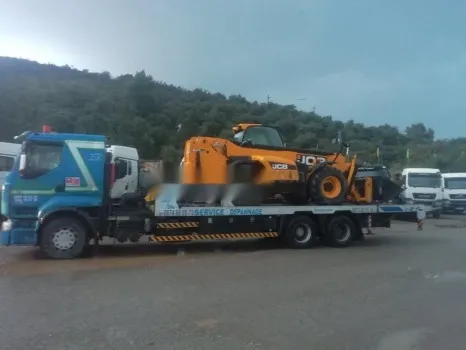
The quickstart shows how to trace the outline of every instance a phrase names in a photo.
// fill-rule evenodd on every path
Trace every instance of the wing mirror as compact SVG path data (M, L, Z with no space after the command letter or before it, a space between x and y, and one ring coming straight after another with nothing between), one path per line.
M27 159L26 154L22 153L21 155L20 153L19 164L19 170L22 174L25 171L27 163Z

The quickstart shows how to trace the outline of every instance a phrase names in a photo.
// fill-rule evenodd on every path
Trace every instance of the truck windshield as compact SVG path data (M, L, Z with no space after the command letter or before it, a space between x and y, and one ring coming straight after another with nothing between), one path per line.
M276 129L268 127L250 127L243 132L237 133L235 136L235 140L239 142L250 140L253 145L261 145L277 147L284 147L283 141L279 133Z
M464 177L459 177L457 178L445 178L444 180L445 184L445 188L450 189L466 189L466 178Z
M413 187L420 187L437 188L441 187L441 176L440 174L422 173L412 173L408 174L408 186Z
M48 144L36 143L28 142L25 147L26 161L26 166L24 174L28 177L37 177L42 175L54 169L59 166L61 160L62 146L61 144Z

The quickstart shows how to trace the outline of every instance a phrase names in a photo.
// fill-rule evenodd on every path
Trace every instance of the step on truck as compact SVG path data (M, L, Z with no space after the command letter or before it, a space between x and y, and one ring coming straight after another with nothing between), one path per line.
M291 248L310 248L320 240L332 246L346 247L353 241L363 239L365 230L374 227L390 227L391 217L396 214L417 214L419 219L425 217L426 208L422 206L384 203L367 204L317 205L274 205L238 206L229 201L212 204L186 201L186 193L192 196L193 189L181 184L166 184L161 187L154 205L147 206L142 193L124 193L117 206L111 195L113 186L119 173L124 173L127 164L113 161L114 157L104 135L70 134L45 132L39 133L24 133L20 154L6 180L2 190L2 214L8 219L2 224L1 244L5 246L24 245L37 246L49 257L59 259L77 258L88 252L91 241L96 245L105 237L113 238L119 242L184 242L188 241L277 238ZM232 184L224 188L227 193L236 190ZM195 191L204 191L206 187L198 186Z

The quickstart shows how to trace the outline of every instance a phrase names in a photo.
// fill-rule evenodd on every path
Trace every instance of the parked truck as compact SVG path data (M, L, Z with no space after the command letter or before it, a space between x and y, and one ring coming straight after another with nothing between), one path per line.
M402 172L402 181L404 189L401 195L405 203L415 205L425 205L429 207L429 213L435 218L439 218L443 208L443 202L442 179L440 170L431 168L405 168Z
M342 203L338 205L308 204L299 205L281 204L239 206L228 200L212 203L189 202L186 198L192 197L193 186L180 184L164 184L156 198L155 207L146 205L143 194L138 191L125 193L117 206L112 197L112 191L116 180L129 169L115 161L115 149L111 149L103 135L48 133L29 133L24 135L20 154L2 189L2 212L8 219L2 224L1 244L6 246L21 245L37 246L51 258L62 259L75 258L84 254L93 240L97 244L103 237L112 237L120 242L148 240L158 242L271 238L276 237L292 248L310 248L320 240L332 246L347 247L352 241L363 239L365 228L378 227L390 227L392 215L417 213L421 219L427 209L421 205L407 205L384 202L367 204L361 203ZM225 197L238 186L243 184L225 185ZM201 192L207 189L201 185L193 189Z
M443 208L444 212L448 212L463 213L466 211L466 173L443 173L442 176L443 203Z

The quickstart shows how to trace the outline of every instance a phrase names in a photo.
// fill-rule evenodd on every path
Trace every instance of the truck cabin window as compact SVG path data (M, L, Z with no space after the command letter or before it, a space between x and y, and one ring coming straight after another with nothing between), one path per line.
M47 173L53 170L59 166L61 161L62 150L63 146L62 145L52 144L28 143L25 148L26 162L26 166L23 173L23 177L37 177Z
M8 172L11 171L12 168L14 163L14 157L10 156L2 155L0 155L0 171L4 172Z
M450 189L466 189L466 178L461 178L457 177L459 178L446 178L444 179L445 183L445 188Z
M411 173L409 174L408 175L408 186L413 187L438 188L441 187L441 175L439 174L431 174Z
M127 176L127 175L131 175L131 170L130 163L124 159L118 158L115 160L116 178L117 179L121 179Z
M235 140L240 143L244 141L250 141L254 145L258 145L278 147L284 147L283 141L279 133L276 129L267 127L250 127L243 131L238 133L234 136Z

